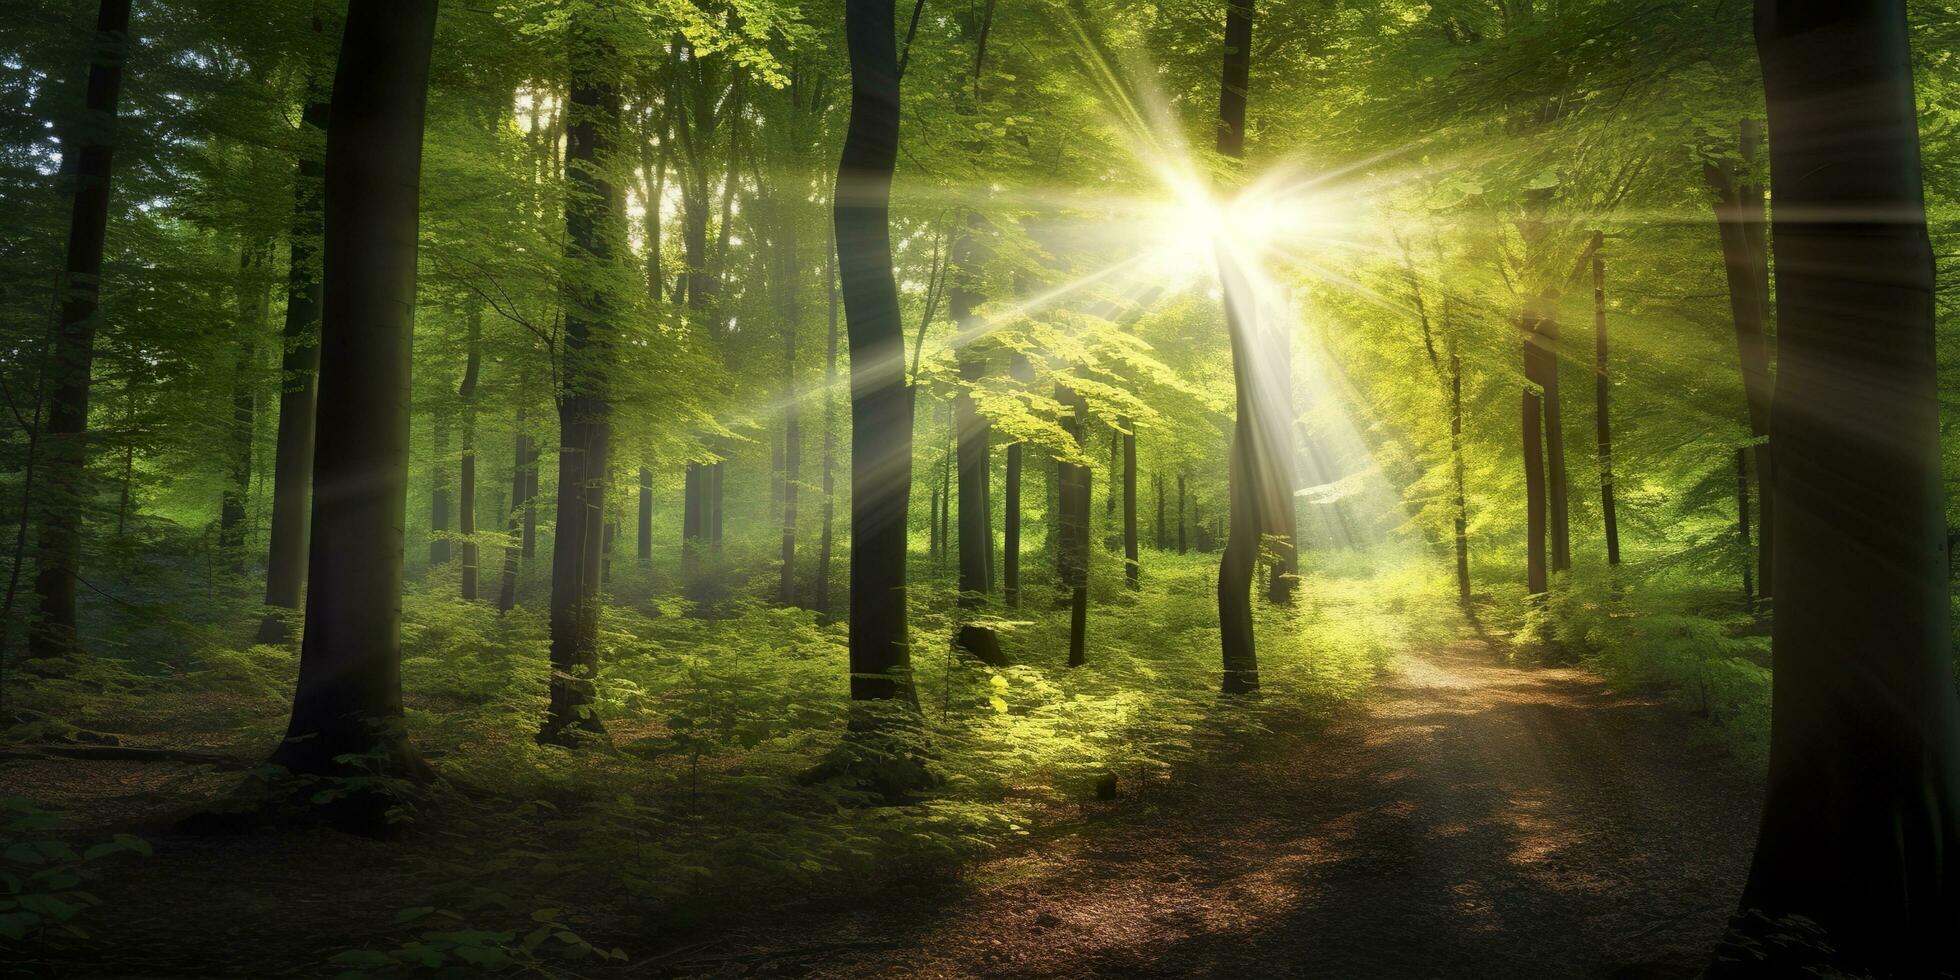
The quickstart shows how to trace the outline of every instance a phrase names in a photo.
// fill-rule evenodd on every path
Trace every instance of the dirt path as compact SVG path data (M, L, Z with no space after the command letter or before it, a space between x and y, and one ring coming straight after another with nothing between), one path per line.
M725 955L669 964L677 973L863 976L1252 976L1545 978L1693 976L1717 937L1746 868L1760 793L1756 780L1719 752L1693 740L1693 720L1658 702L1613 693L1584 670L1501 667L1488 647L1466 644L1402 661L1369 703L1289 749L1182 774L1143 811L1030 854L985 861L954 899L840 914L791 934L753 935L720 948Z

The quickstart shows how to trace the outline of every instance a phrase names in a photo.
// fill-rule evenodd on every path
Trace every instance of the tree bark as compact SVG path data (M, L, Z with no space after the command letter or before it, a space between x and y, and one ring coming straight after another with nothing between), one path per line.
M1123 502L1123 537L1126 585L1133 590L1141 589L1137 510L1137 488L1136 447L1133 423L1126 418L1119 423L1122 430Z
M1019 608L1021 601L1021 544L1023 525L1022 490L1024 470L1024 445L1018 441L1007 446L1004 479L1004 500L1002 566L1003 598L1008 608ZM1024 353L1014 352L1011 356L1009 371L1012 378L1023 384L1032 383L1034 366Z
M838 172L834 224L851 362L852 448L850 646L851 689L854 700L899 699L917 705L910 672L906 579L907 511L911 487L913 396L904 373L904 340L890 242L889 201L898 148L900 100L892 0L845 0L845 20L852 84L850 116Z
M481 307L471 309L467 328L465 372L459 388L459 399L462 404L462 450L458 491L458 532L460 536L461 576L460 595L466 602L478 599L478 549L476 541L476 401L481 358Z
M606 486L609 460L612 408L608 390L612 365L613 305L604 285L605 270L613 264L620 211L618 193L607 173L619 129L622 105L613 80L612 50L592 23L575 16L568 29L571 50L565 169L569 188L565 209L567 256L575 270L566 287L561 387L557 397L560 428L559 484L552 561L550 707L537 740L574 748L588 737L604 737L604 729L593 709L606 521Z
M1883 976L1934 976L1960 962L1960 713L1953 686L1934 312L1934 263L1926 228L1905 2L1827 4L1798 0L1759 0L1755 25L1767 99L1773 200L1776 213L1779 367L1769 426L1777 441L1774 656L1769 779L1762 828L1740 907L1775 920L1797 915L1816 924L1844 967Z
M306 572L315 429L316 376L319 364L319 323L322 294L319 271L316 267L322 231L322 183L325 166L315 154L303 153L298 160L292 225L289 240L289 261L281 370L281 391L275 453L273 500L269 534L265 605L269 607L258 628L258 643L284 643L292 634L284 612L298 610ZM324 135L331 107L318 97L304 105L301 126ZM317 17L313 24L316 33L324 29Z
M1261 542L1261 517L1266 505L1261 454L1263 425L1257 414L1260 404L1253 390L1257 368L1250 362L1255 356L1256 310L1241 309L1249 295L1247 280L1228 255L1221 253L1219 263L1233 364L1236 399L1235 422L1228 463L1231 535L1220 563L1216 589L1221 635L1223 690L1227 693L1248 693L1260 687L1250 598ZM1242 160L1254 9L1252 0L1227 0L1217 148L1221 155Z
M61 309L52 358L51 387L42 436L44 484L36 558L35 588L39 612L29 631L29 657L60 656L77 650L76 614L86 473L88 415L97 317L111 186L112 160L124 55L128 45L129 0L104 0L99 6L95 30L99 52L89 67L85 100L87 124L74 128L79 135L74 146L76 188L60 294Z
M1756 557L1760 596L1773 595L1774 517L1773 471L1769 438L1773 378L1766 327L1770 311L1769 264L1764 192L1752 174L1761 136L1754 120L1742 121L1738 148L1742 167L1733 169L1710 164L1704 167L1704 178L1716 196L1716 213L1751 435L1755 440L1760 525Z
M259 364L258 338L268 312L267 293L260 278L265 248L259 243L249 243L241 249L235 298L238 351L234 367L231 400L231 423L227 448L229 471L221 500L218 545L225 566L235 573L244 573L249 503L253 471L253 455L257 402L255 389Z
M416 297L418 197L424 110L436 15L435 0L351 0L335 79L325 158L323 297L312 527L308 591L297 687L287 734L271 761L296 773L329 775L371 772L372 764L341 764L344 755L378 758L393 775L424 775L406 740L400 694L400 615L409 452L411 340Z
M434 460L430 498L430 537L428 561L431 567L446 563L453 555L449 536L451 511L451 493L447 480L449 421L448 414L443 406L437 405L431 412L432 439Z
M1756 596L1751 563L1751 528L1747 450L1739 448L1734 452L1736 482L1737 526L1741 549L1742 592L1745 604L1753 606Z
M1608 564L1614 566L1620 564L1620 552L1612 450L1612 433L1610 411L1610 378L1608 368L1609 347L1605 293L1605 268L1602 250L1603 235L1595 231L1592 265L1595 337L1595 395L1596 437L1601 486L1602 516Z
M536 455L528 435L524 430L526 409L520 401L516 414L517 432L514 439L512 503L508 518L509 541L505 550L498 606L500 611L507 612L515 606L520 567L520 557L523 552L523 527L526 517L531 511L530 495L534 492L531 477L536 465Z
M636 560L642 566L651 564L653 500L653 476L650 467L642 466L639 470L639 494L637 523Z
M1086 616L1088 567L1090 559L1090 509L1093 497L1090 466L1058 461L1061 502L1061 578L1068 595L1071 612L1068 666L1076 667L1086 664ZM1079 454L1087 449L1087 410L1085 400L1071 388L1057 384L1055 400L1066 408L1061 424L1073 440Z
M825 269L825 285L827 312L824 413L821 471L821 487L823 499L816 580L815 609L826 621L832 613L831 586L835 508L835 393L838 379L839 301L837 287L836 244L834 236L827 246Z

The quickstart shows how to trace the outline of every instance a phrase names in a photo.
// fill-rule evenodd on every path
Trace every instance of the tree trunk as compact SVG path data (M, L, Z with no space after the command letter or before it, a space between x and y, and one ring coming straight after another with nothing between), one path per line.
M29 632L28 654L32 657L58 656L77 650L76 615L83 503L86 493L86 441L95 335L111 185L113 142L131 5L129 0L101 0L96 23L98 54L89 67L86 97L87 124L74 128L80 135L74 147L76 188L60 296L60 319L53 350L49 404L42 432L44 484L36 558L37 617Z
M298 610L306 572L315 429L316 378L319 362L320 276L316 264L322 231L322 160L304 153L297 163L281 365L281 392L275 453L273 500L269 536L265 605L269 608L261 622L256 640L261 643L285 643L291 632L283 612ZM316 99L305 104L300 124L324 134L330 109L326 102ZM313 30L323 30L316 17Z
M1166 500L1163 477L1160 471L1153 477L1156 505L1156 517L1154 529L1154 548L1161 553L1167 550Z
M575 16L568 29L571 48L565 171L571 190L565 202L567 256L592 271L566 285L561 389L557 397L560 426L559 482L552 569L550 708L537 740L574 748L586 737L603 737L604 730L593 709L605 537L611 406L608 390L612 364L613 304L600 280L613 261L620 211L617 191L605 173L620 126L621 103L613 81L612 50L589 21Z
M969 212L964 227L951 252L953 285L950 291L950 311L956 331L958 367L963 384L952 399L957 465L957 540L959 607L970 615L985 609L993 590L992 543L992 518L988 487L991 475L991 421L977 410L969 389L985 376L985 362L967 346L979 332L980 324L974 312L983 298L977 291L979 268L988 256L984 246L977 240L986 223L977 213ZM984 664L1003 665L1006 661L994 629L969 622L961 622L954 642Z
M480 343L482 311L480 306L471 310L467 328L465 373L458 392L462 406L462 451L458 492L458 531L460 535L461 575L460 595L466 602L478 599L478 549L476 541L476 399L481 357Z
M1071 612L1068 665L1073 668L1086 664L1086 620L1088 565L1090 560L1090 509L1092 502L1091 468L1085 465L1058 462L1061 504L1061 579L1068 594ZM1061 424L1073 440L1078 452L1086 451L1088 423L1086 401L1068 386L1056 385L1055 400L1066 408Z
M1260 543L1260 495L1257 487L1259 471L1256 406L1251 389L1251 333L1245 320L1247 311L1240 308L1246 295L1241 273L1226 260L1220 263L1227 325L1232 355L1236 397L1234 429L1229 451L1228 477L1232 535L1220 564L1216 589L1221 634L1223 689L1226 693L1247 693L1259 687L1250 595ZM1252 0L1227 0L1217 146L1220 154L1237 160L1244 157L1244 136L1254 9Z
M390 775L420 776L426 772L407 745L400 696L400 618L409 451L411 342L416 299L418 196L424 110L436 15L435 0L351 0L335 78L325 158L323 300L311 540L306 613L297 684L287 735L271 761L299 774L371 775L375 756ZM336 761L347 754L369 758L353 765Z
M1746 605L1753 607L1756 593L1752 576L1748 465L1748 451L1739 447L1734 454L1736 479L1737 527L1741 548L1742 593Z
M537 461L529 437L523 430L525 419L524 405L520 402L516 415L517 432L514 441L512 504L508 519L510 542L506 545L498 606L499 610L506 612L515 607L523 542L525 518L531 511L530 495L534 492L531 477Z
M916 705L910 670L906 602L907 507L911 488L913 393L904 375L904 339L891 253L889 203L899 139L900 102L892 0L845 0L845 19L852 80L851 110L838 174L834 222L851 360L852 440L850 659L852 698L859 700L898 698Z
M1017 609L1021 602L1021 544L1023 525L1022 490L1024 470L1024 445L1018 441L1008 446L1004 477L1004 495L1002 569L1003 596L1006 606ZM1009 371L1012 378L1024 384L1032 383L1034 366L1024 353L1014 352L1011 356Z
M450 537L451 493L447 480L449 420L445 407L438 405L431 411L434 463L431 479L429 565L433 567L450 561L452 553Z
M258 340L268 314L268 294L260 275L269 247L254 242L241 249L236 300L239 349L233 376L231 429L228 448L230 470L221 502L219 548L225 563L233 572L244 573L246 562L245 547L248 529L248 503L251 491L257 408L256 386L259 367Z
M1774 501L1769 436L1773 378L1766 327L1770 311L1768 253L1764 193L1752 174L1760 137L1755 120L1743 120L1739 140L1740 168L1733 170L1713 165L1704 166L1704 177L1717 198L1715 206L1751 435L1758 441L1756 450L1760 530L1756 557L1761 596L1773 595L1774 533Z
M650 467L642 466L639 470L639 495L637 522L636 561L643 566L651 564L653 500L653 476Z
M1798 916L1817 924L1845 967L1884 976L1934 976L1960 962L1960 735L1952 671L1934 314L1934 263L1926 229L1905 3L1840 4L1763 0L1756 8L1756 34L1765 82L1777 241L1779 370L1769 426L1777 441L1774 658L1769 780L1762 827L1741 906L1774 919Z
M1545 430L1542 391L1537 385L1545 374L1539 362L1551 356L1544 348L1535 327L1536 312L1530 311L1529 306L1523 317L1525 375L1526 384L1522 392L1522 426L1527 518L1527 590L1533 596L1543 595L1548 589L1547 560L1547 504L1543 434Z
M1126 418L1119 423L1122 429L1123 500L1123 536L1126 583L1131 590L1140 589L1140 561L1137 513L1137 481L1135 436L1132 421ZM1158 499L1161 506L1161 492Z
M1184 474L1180 473L1177 476L1177 553L1181 555L1190 553L1191 549L1184 536Z
M834 237L827 245L825 276L827 315L823 435L821 469L821 487L823 499L816 580L815 610L827 621L832 611L831 592L831 569L836 495L834 478L835 450L835 394L838 377L837 365L839 313L837 286L836 243Z
M1608 370L1609 347L1605 295L1605 269L1602 248L1603 236L1595 231L1593 246L1592 272L1593 284L1595 333L1595 395L1596 437L1601 486L1602 516L1608 564L1616 567L1620 562L1620 552L1612 452L1612 434L1610 414L1610 380Z

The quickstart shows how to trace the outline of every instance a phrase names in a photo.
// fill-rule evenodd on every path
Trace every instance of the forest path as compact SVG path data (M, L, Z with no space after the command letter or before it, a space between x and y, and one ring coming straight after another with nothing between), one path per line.
M1466 643L1400 658L1373 695L1313 737L1287 738L1281 749L1191 768L1099 827L977 865L960 894L939 902L878 906L732 941L749 952L669 966L680 973L822 976L1255 976L1549 978L1694 976L1718 937L1745 873L1760 799L1760 780L1693 734L1696 721L1656 700L1615 692L1584 669L1507 667L1486 643Z

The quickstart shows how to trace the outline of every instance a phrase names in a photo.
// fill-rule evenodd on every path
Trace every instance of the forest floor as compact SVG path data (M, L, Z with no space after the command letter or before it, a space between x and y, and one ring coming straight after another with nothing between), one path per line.
M1760 797L1760 780L1709 736L1706 725L1656 696L1617 692L1583 668L1509 666L1492 643L1467 641L1397 658L1374 689L1316 731L1274 732L1240 749L1180 765L1170 778L1135 787L933 881L903 881L850 898L757 903L710 928L599 937L631 950L629 967L587 961L565 976L982 976L1691 977L1712 949L1743 881ZM413 869L395 845L321 832L157 841L156 854L95 887L106 902L86 917L94 939L86 953L14 964L39 975L109 977L329 975L330 943L388 934L394 909L386 900ZM0 761L0 779L38 799L80 810L97 827L138 826L159 797L175 795L155 762Z
M674 974L851 977L1085 976L1564 977L1694 977L1705 964L1741 889L1760 805L1760 779L1701 736L1697 720L1658 700L1615 692L1582 668L1506 666L1487 643L1468 642L1399 659L1376 692L1311 738L1291 739L1179 775L1144 802L1116 806L1099 826L980 864L938 903L875 906L735 935L668 961Z

